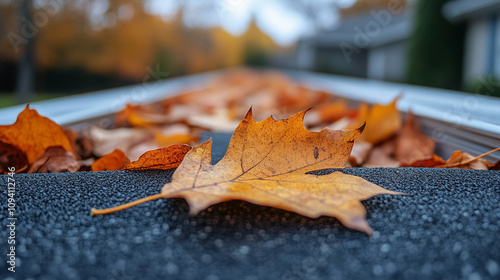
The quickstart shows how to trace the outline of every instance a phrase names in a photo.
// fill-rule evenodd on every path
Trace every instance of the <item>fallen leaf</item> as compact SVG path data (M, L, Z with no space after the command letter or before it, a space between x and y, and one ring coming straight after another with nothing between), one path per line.
M453 168L466 169L471 169L488 170L492 164L487 161L483 159L474 157L470 154L459 151L454 151L448 160L445 164L440 166L435 167Z
M130 163L130 161L124 153L124 152L119 149L115 149L114 151L110 153L103 156L95 161L91 166L91 170L94 171L119 170L121 169Z
M391 138L382 142L376 146L378 148L386 155L392 158L394 157L396 141L395 138Z
M357 123L361 123L366 122L366 127L364 133L360 136L358 140L362 140L375 145L393 136L400 128L402 123L401 118L401 114L397 109L396 104L399 98L397 96L390 104L386 105L376 104L371 108L367 110L366 105L361 105Z
M395 156L398 161L409 163L413 162L416 160L428 157L432 155L436 146L434 140L430 137L420 132L420 126L411 111L407 115L404 125L400 129L396 138L395 147Z
M117 113L115 117L115 125L119 127L123 126L140 127L148 127L156 125L168 123L172 122L172 120L169 116L164 114L161 112L157 112L154 108L155 106L151 104L145 105L139 105L127 104L124 109Z
M46 173L69 172L75 172L79 170L80 166L75 157L74 154L66 150L60 146L50 146L45 152L42 156L35 160L31 163L27 173Z
M370 155L366 161L363 165L363 167L395 167L399 166L400 163L396 160L391 157L380 147L376 147L371 150L371 151Z
M74 131L70 129L64 129L64 132L70 142L72 149L75 153L75 155L81 159L87 159L91 157L92 157L93 146L89 139L81 132Z
M153 139L154 144L154 133L152 130L145 128L127 128L105 129L94 126L87 131L87 136L90 140L94 148L93 152L95 155L100 157L110 153L116 149L124 151L128 158L133 159L135 158L129 153L129 150L141 143ZM157 144L152 148L158 148ZM143 153L143 150L139 155Z
M173 145L168 147L167 147L145 152L138 160L131 163L122 168L125 170L139 170L162 169L164 170L169 169L176 168L180 165L186 154L192 148L187 145Z
M497 161L497 162L490 167L490 170L500 170L500 160Z
M175 124L173 125L169 125L155 130L154 137L156 142L160 147L164 147L176 144L190 144L198 142L198 137L193 137L195 136L190 135L190 130L188 126L181 124Z
M208 115L203 114L195 115L191 116L187 118L187 123L191 125L208 129L211 131L221 132L228 131L233 131L237 127L238 123L230 119L230 115L228 109L222 108L215 111L214 114Z
M410 163L404 163L400 164L400 167L425 167L429 168L437 166L446 164L446 161L440 157L434 154L432 156L426 157L422 159L416 160Z
M196 142L197 138L194 138L187 134L163 135L165 134L159 133L155 133L155 140L159 146L168 146L176 144Z
M72 148L70 142L61 127L48 118L40 116L36 110L32 109L27 105L25 109L19 114L15 123L11 125L6 125L0 126L0 142L7 144L14 145L24 152L27 158L29 163L42 156L49 147L54 146L61 146L64 150L72 152Z
M402 164L401 167L423 167L446 168L471 169L494 170L499 163L494 164L482 159L484 157L495 152L500 151L500 147L492 150L475 157L467 153L460 151L454 151L447 161L436 155L419 160L413 162L409 164Z
M133 206L146 201L161 198L184 197L190 206L190 212L194 214L214 204L225 201L238 199L261 205L270 206L292 211L313 218L325 215L336 217L347 227L371 234L372 231L365 219L366 211L360 201L378 194L400 194L380 187L361 178L339 172L319 176L307 173L313 171L331 168L341 168L348 158L355 138L362 132L363 127L346 131L336 131L326 128L319 132L312 132L304 129L303 120L306 110L296 114L287 119L277 121L270 117L260 122L254 122L251 109L235 131L224 158L215 165L211 165L211 151L212 141L210 140L189 151L181 164L173 174L172 182L165 185L159 194L113 208L101 210L92 209L92 215L106 214Z
M307 127L316 126L320 124L330 124L344 117L348 114L348 108L346 100L340 100L338 101L330 102L326 104L319 105L310 112L307 117L304 121L304 123Z
M29 164L25 153L18 148L14 145L4 143L0 142L0 174L3 174L9 172L9 167L14 167L17 173L18 171Z
M349 162L352 167L358 167L362 165L368 158L370 154L373 147L373 145L369 143L364 141L356 140L354 143L349 159Z

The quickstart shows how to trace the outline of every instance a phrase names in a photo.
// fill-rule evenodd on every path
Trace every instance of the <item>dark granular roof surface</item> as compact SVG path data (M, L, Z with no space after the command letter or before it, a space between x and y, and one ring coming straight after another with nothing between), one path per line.
M2 262L0 279L226 279L496 279L500 279L500 172L470 170L403 168L353 168L340 171L359 176L388 189L407 193L413 196L380 195L363 202L367 210L367 220L375 232L372 237L344 227L334 218L326 217L311 219L294 213L239 201L233 201L215 205L195 216L189 216L186 202L181 199L165 199L149 202L133 208L109 215L89 217L90 209L111 207L157 193L165 183L169 182L173 171L151 171L135 172L127 171L16 175L16 250L17 264L15 274L7 271L7 226L2 226ZM2 176L3 190L0 216L7 225L7 176ZM220 158L224 150L215 148L214 156Z

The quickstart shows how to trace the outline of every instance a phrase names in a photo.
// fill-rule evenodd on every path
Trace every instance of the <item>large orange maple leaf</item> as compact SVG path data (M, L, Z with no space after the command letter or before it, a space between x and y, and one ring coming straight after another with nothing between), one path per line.
M260 122L254 121L251 109L235 131L224 158L215 165L211 165L211 140L200 145L187 153L183 161L173 175L172 181L164 186L160 194L149 197L114 208L101 210L92 210L93 215L104 214L127 208L152 199L181 197L186 199L190 207L190 213L195 214L211 205L225 201L238 199L261 205L270 206L292 211L313 218L324 215L336 217L347 227L371 234L372 231L365 219L366 211L360 201L378 194L400 194L380 187L359 177L336 172L326 175L313 175L308 172L331 168L342 168L350 154L354 139L361 134L364 126L357 129L341 131L326 128L318 132L310 132L303 127L303 118L307 110L298 113L287 119L277 121L270 117Z

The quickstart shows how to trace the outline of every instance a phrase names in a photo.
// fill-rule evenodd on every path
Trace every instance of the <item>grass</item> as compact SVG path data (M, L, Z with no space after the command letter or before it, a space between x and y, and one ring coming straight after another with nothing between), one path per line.
M7 93L3 92L5 93L0 93L0 108L8 107L11 106L19 104L16 99L15 94L16 93ZM30 101L31 102L33 102L45 100L66 96L68 94L60 93L35 93L32 97Z

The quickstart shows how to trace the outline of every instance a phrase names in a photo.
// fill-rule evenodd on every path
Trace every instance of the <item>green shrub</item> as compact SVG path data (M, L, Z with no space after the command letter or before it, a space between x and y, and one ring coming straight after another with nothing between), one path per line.
M435 87L453 89L461 89L461 84L462 68L464 37L464 25L452 25L442 14L442 5L449 0L420 0L417 4L415 23L415 27L410 39L408 74L407 81L413 84Z

